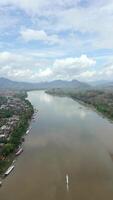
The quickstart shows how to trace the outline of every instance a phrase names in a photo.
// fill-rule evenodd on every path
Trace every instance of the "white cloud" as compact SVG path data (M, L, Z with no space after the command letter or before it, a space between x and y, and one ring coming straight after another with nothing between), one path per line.
M42 81L48 81L58 79L68 80L77 79L82 81L86 81L100 79L107 79L112 80L113 74L113 61L111 58L111 63L104 66L100 67L100 69L95 69L96 64L96 60L93 58L86 55L82 55L79 57L72 57L61 59L57 59L50 62L47 61L49 60L43 60L41 55L41 61L40 58L40 54L36 53L37 54L28 52L29 53L22 52L17 54L12 52L0 52L0 76L8 77L8 78L16 80L27 81L39 82Z
M71 0L56 0L58 1L48 0L0 0L0 48L2 52L0 52L0 75L6 75L11 78L17 78L21 80L30 80L37 81L37 80L68 79L78 78L82 80L91 79L98 79L104 76L111 79L113 75L112 60L107 61L107 58L102 58L107 53L107 57L113 52L113 28L112 24L113 20L113 0L97 0L93 1ZM75 55L86 54L100 56L102 57L99 59L94 59L85 55L78 57ZM107 66L103 66L103 62L105 65L108 61L112 63ZM25 71L29 74L26 77ZM13 52L9 52L11 48ZM104 51L107 49L110 51Z
M62 8L63 8L67 7L71 5L71 6L75 6L79 0L73 0L75 1L69 0L59 0L55 1L49 0L31 0L33 1L29 0L3 0L5 1L0 0L0 5L13 5L19 8L24 10L25 11L29 14L31 15L36 14L41 14L46 11L46 13L50 12L50 9L52 12L52 9L59 8L57 9Z
M49 68L48 68L44 70L40 69L38 75L38 77L47 77L52 75L52 70Z
M24 29L26 30L21 30L20 35L21 33L22 38L27 42L34 40L37 40L45 42L45 43L56 44L61 42L57 35L49 35L43 30L38 30L28 29Z
M94 59L90 58L89 59L86 55L82 55L79 57L72 58L68 58L57 60L55 61L54 66L55 68L59 68L59 67L63 68L67 68L71 69L75 68L73 69L78 68L84 68L89 67L96 64L96 61Z
M76 77L79 79L85 81L100 80L104 80L102 79L106 80L113 81L113 63L109 64L108 64L104 66L101 66L101 68L97 70L93 70L95 69L88 71L90 70L81 73Z
M56 79L63 79L67 80L65 79L71 80L77 78L78 78L78 76L82 73L86 71L92 67L95 66L96 62L97 61L92 58L87 57L87 55L81 55L80 57L70 58L61 59L57 59L53 64L53 69L52 67L53 75Z
M99 72L99 74L101 77L105 77L105 80L107 77L107 79L111 78L109 79L113 79L113 63L109 64L107 66L103 66L102 70Z
M90 80L94 78L93 77L97 76L97 74L96 70L90 70L92 71L87 71L80 73L77 77L77 78L82 80L89 81L89 78Z
M96 64L96 61L92 58L87 57L86 55L82 55L79 57L72 58L58 59L50 63L45 62L44 60L37 60L39 59L35 54L35 58L31 53L31 56L24 53L18 54L13 53L9 52L1 52L0 55L0 67L1 65L0 72L0 76L4 76L10 78L23 81L43 81L59 79L65 79L71 80L78 77L81 73L85 72Z
M43 64L44 66L48 64L48 61L44 60L40 60L38 56L36 57L35 55L35 57L29 54L30 53L23 52L16 54L18 53L8 52L0 52L0 76L2 76L10 78L15 80L28 81L34 80L34 75L38 73L40 74L39 72L42 68ZM43 74L42 74L43 76L45 75Z
M26 41L37 40L54 44L60 43L58 35L56 33L60 33L66 31L74 32L76 38L76 32L79 32L83 34L87 34L88 37L84 39L79 38L83 47L85 39L85 44L89 43L88 44L89 49L94 48L92 49L109 48L113 48L112 36L113 34L113 26L111 26L113 19L113 0L88 1L76 0L75 1L69 0L56 0L58 1L49 0L0 0L0 6L6 5L10 5L9 10L11 6L16 8L22 10L30 16L29 20L32 20L31 28L21 31L23 37ZM5 25L8 26L7 20L2 19L2 16L0 22ZM70 34L65 38L65 43L70 43ZM73 40L70 44L70 49L73 44ZM46 34L48 33L44 31L48 31L52 34ZM83 2L86 2L86 6L84 6ZM10 17L14 19L14 17Z
M29 53L25 54L25 52L20 54L17 54L9 52L1 52L0 55L0 76L2 76L15 80L38 82L43 81L47 81L54 80L58 79L67 80L77 79L83 81L97 80L102 79L107 79L112 80L113 74L113 62L107 65L103 66L99 69L97 70L95 69L96 61L94 58L89 57L86 55L81 55L80 57L76 57L60 59L56 59L55 61L51 62L41 59L40 61L39 56L39 54L35 54L35 56Z
M4 52L0 52L0 63L2 63L7 62L5 63L10 62L17 61L17 62L21 60L23 60L23 56L13 53L11 53L6 51Z

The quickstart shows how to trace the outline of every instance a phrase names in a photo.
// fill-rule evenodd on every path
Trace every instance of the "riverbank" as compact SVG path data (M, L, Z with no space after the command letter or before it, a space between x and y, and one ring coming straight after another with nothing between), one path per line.
M19 99L19 100L24 107L18 115L19 120L18 121L9 136L3 141L2 140L3 147L1 148L0 155L0 176L3 177L4 173L13 162L15 158L15 154L17 150L22 144L23 140L23 136L25 135L28 128L30 124L30 122L34 113L34 109L31 103L25 98L27 98L27 94L26 92L24 93L15 94L15 96L11 98L14 98ZM4 141L4 145L3 143ZM16 110L15 111L16 113Z

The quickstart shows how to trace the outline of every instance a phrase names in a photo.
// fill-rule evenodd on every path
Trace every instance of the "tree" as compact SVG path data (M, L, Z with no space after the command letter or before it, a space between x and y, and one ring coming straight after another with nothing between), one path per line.
M3 152L2 152L4 156L6 156L13 152L14 148L14 145L10 143L8 143L4 145Z

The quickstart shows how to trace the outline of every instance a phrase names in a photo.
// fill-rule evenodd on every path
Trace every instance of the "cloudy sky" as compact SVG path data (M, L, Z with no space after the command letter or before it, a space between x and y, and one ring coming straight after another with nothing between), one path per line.
M77 79L82 81L105 80L113 80L113 0L47 0L0 0L0 77L6 77L14 80L35 82L59 79L68 80Z

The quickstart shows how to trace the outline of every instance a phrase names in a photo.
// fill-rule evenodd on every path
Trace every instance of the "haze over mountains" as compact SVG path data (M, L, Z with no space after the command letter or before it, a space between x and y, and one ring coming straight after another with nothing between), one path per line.
M86 83L81 82L77 80L68 81L58 80L53 81L49 82L32 83L24 82L18 82L14 81L4 78L0 78L0 89L5 89L22 90L28 90L43 89L60 88L69 88L82 89L86 89L90 88L90 85Z
M90 82L90 85L94 88L99 89L110 90L111 91L112 90L113 92L113 81L103 80L97 80L99 81L94 81Z
M0 89L4 89L19 90L29 90L44 89L61 88L70 88L79 90L95 89L93 88L99 89L103 88L108 89L113 89L113 82L102 81L92 82L91 83L81 82L77 80L68 81L60 80L56 80L48 82L31 83L29 82L19 82L10 80L6 78L1 77L0 80Z

